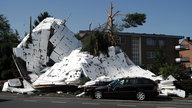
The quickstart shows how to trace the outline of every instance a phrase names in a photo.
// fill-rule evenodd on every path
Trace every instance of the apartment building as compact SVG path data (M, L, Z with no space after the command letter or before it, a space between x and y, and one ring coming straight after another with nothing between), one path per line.
M175 63L175 59L178 55L178 53L175 49L175 45L178 45L180 39L185 38L182 36L167 35L161 34L154 34L136 33L119 33L119 40L121 47L135 64L143 66L141 65L144 65L151 64L157 52L161 49L162 49L165 54L166 56L167 54L167 61L171 63Z
M176 57L176 62L179 63L183 64L186 68L191 68L192 70L192 39L191 41L190 37L186 37L180 44L180 45L175 46L175 51L176 49L179 53L179 55L177 59Z

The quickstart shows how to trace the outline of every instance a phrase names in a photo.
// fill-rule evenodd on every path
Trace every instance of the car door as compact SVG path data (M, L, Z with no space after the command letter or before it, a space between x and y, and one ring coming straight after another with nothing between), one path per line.
M145 91L147 93L151 92L154 88L154 85L152 81L148 79L142 78L138 78L137 81L138 89Z
M119 79L115 86L111 89L113 90L109 92L111 92L112 95L113 93L113 97L122 97L123 96L124 88L124 83L125 79L123 78L121 79Z
M119 85L117 85L114 91L115 92L117 93L115 94L123 98L125 97L129 97L134 94L136 90L135 83L135 79L133 78L126 78L122 79L119 83Z
M128 78L125 80L124 87L123 91L124 89L124 95L123 93L124 97L129 97L134 96L136 91L136 87L135 82L136 82L135 78Z

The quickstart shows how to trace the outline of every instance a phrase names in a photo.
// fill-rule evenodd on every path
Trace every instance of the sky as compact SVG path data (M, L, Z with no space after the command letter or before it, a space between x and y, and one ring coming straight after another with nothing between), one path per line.
M17 29L21 37L24 37L24 32L29 32L29 28L30 16L32 16L32 20L34 21L40 13L47 11L48 13L56 18L63 20L68 19L66 24L69 29L75 33L77 33L81 30L86 30L89 28L89 24L92 23L92 28L95 28L107 21L107 17L106 10L109 11L111 2L115 5L114 12L119 11L122 15L134 13L142 13L146 14L146 23L142 26L134 28L130 28L123 31L125 32L138 33L159 34L172 35L190 37L192 38L192 0L1 0L0 5L0 14L2 14L8 19L12 29ZM121 16L116 17L116 22L120 22Z

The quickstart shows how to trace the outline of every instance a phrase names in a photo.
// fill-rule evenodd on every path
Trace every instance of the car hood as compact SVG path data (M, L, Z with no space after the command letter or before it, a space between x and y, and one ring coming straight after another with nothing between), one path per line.
M100 87L96 87L95 90L106 90L110 88L109 86L98 86Z

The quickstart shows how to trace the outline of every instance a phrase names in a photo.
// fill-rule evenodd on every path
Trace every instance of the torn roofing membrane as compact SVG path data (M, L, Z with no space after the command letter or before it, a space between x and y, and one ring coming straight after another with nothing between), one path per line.
M34 85L61 84L78 84L81 76L83 74L93 80L97 79L99 77L103 76L111 78L111 80L123 77L132 76L140 76L149 78L155 80L159 79L152 72L143 69L138 66L134 65L134 64L122 50L118 47L113 46L109 47L109 58L103 55L99 56L93 56L85 52L80 52L81 42L76 38L74 33L68 29L66 25L63 25L62 21L58 19L52 18L46 18L36 27L32 30L31 37L29 33L17 47L13 49L14 53L17 58L21 58L25 63L27 72L29 77L30 77L31 81ZM29 38L32 38L32 42L28 42ZM43 69L47 68L48 67L50 68L42 72ZM53 65L48 66L49 63Z
M154 80L162 80L162 77L157 76L153 73L148 70L145 70L134 64L129 58L119 47L111 46L109 48L109 58L103 55L97 56L93 56L85 52L80 51L82 45L80 41L76 38L74 33L68 29L66 25L65 26L61 20L50 17L43 20L38 26L33 29L31 34L28 34L16 48L13 48L14 55L18 59L23 63L21 67L24 67L24 69L20 69L21 73L26 75L30 80L32 86L45 85L60 85L75 84L79 84L82 74L87 77L91 79L91 81L86 83L87 85L92 84L96 81L112 80L119 78L126 77L145 77Z

